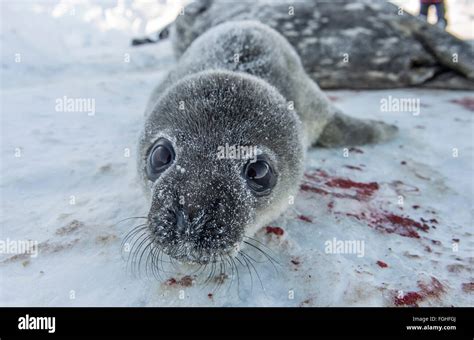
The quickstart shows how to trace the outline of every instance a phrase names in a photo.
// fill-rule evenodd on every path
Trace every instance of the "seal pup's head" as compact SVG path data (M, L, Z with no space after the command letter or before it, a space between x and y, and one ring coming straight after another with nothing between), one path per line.
M185 77L170 87L159 97L155 106L150 110L139 144L138 169L150 202L147 225L152 243L169 256L182 262L204 264L237 254L245 236L252 236L254 232L277 217L286 207L297 190L302 173L304 153L300 121L296 113L277 90L267 83L255 77L240 73L224 71L205 71Z

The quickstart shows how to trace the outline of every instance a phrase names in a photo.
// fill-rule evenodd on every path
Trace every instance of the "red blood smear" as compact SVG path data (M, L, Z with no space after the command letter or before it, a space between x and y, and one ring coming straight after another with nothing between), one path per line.
M353 181L349 179L337 177L331 177L325 172L321 170L317 170L310 173L304 173L307 181L299 187L303 191L316 193L322 195L330 195L339 198L344 198L362 200L368 199L379 187L378 183L373 182L369 183L362 183ZM355 195L352 193L338 192L334 192L330 189L333 188L355 190Z
M378 212L372 213L368 216L363 212L358 214L350 213L346 213L346 216L354 217L360 221L366 221L370 227L389 233L394 233L404 237L417 238L421 238L417 231L418 230L426 232L429 230L429 226L418 222L406 217L387 212Z
M188 287L192 285L193 282L192 277L188 276L185 276L178 280L174 278L172 278L168 279L165 283L166 285L171 286L179 285L184 287Z
M438 297L445 291L443 286L441 282L437 279L433 277L431 277L431 282L432 283L428 284L418 281L418 286L419 286L421 290L421 294L424 296L434 297Z
M334 202L332 201L327 204L327 205L329 209L333 209L334 206Z
M352 147L348 150L351 152L360 153L360 154L364 153L361 149L353 147Z
M462 283L462 290L467 293L470 293L474 291L474 282L470 282L468 283Z
M267 226L266 228L266 232L269 234L274 234L278 236L280 236L284 234L284 230L282 228L278 227Z
M389 266L384 262L379 260L379 261L376 262L378 266L379 265L381 268L385 268Z
M426 224L422 224L411 219L407 217L404 217L389 213L384 216L395 226L395 229L387 229L387 232L393 232L403 236L415 238L420 238L419 234L414 230L415 228L423 231L427 232L429 228Z
M345 165L346 168L354 170L362 171L363 170L359 167L350 165Z
M474 111L474 98L473 98L466 97L458 99L450 100L450 102L463 106L466 109L470 111Z
M300 187L301 190L304 191L311 192L323 195L326 195L330 193L326 191L316 187L306 184L302 184Z
M404 296L400 297L396 296L394 300L394 304L398 306L402 305L417 306L419 305L416 303L422 300L427 297L435 298L439 298L441 294L445 292L444 287L441 282L437 279L431 276L431 282L427 284L418 280L418 285L420 288L420 292L407 292Z
M308 217L303 215L299 215L298 218L299 219L303 221L311 223L313 221Z
M209 299L212 299L213 295L212 293L209 293L208 296Z
M306 173L304 174L307 178L312 180L319 181L322 179L320 178L328 178L329 176L325 171L321 170L317 170L315 171L310 173Z
M419 301L423 298L419 293L415 292L409 292L407 293L401 297L395 297L395 302L394 300L395 305L400 306L405 305L414 306L418 306L417 303Z
M172 278L168 279L165 283L170 286L175 285L177 284L177 280L175 278Z
M342 178L334 178L327 182L326 183L327 186L334 187L345 189L350 189L355 188L357 192L360 196L367 197L371 196L374 192L380 188L377 182L365 183L355 182L351 180Z

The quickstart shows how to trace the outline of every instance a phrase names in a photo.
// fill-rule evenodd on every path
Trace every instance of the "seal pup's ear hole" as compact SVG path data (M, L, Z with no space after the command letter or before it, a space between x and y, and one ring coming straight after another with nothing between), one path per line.
M175 158L175 154L174 149L170 141L164 138L159 138L156 142L151 148L147 158L146 171L148 177L151 181L155 181L159 176L165 170L172 164Z
M259 196L264 196L268 195L276 184L277 178L275 171L274 171L270 161L267 156L260 154L262 155L258 155L256 161L250 161L244 166L242 175L246 181L248 186L254 195Z

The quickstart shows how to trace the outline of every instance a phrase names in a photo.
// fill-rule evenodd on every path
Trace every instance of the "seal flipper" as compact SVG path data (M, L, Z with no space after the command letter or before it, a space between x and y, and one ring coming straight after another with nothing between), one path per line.
M353 117L348 116L338 111L329 121L314 146L325 147L330 147L353 146L380 142L388 140L395 136L398 130L396 126L379 121L358 119Z

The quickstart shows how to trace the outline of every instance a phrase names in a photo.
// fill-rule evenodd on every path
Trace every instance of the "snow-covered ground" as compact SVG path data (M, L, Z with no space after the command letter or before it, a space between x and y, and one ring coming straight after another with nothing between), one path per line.
M308 154L306 175L294 205L268 227L261 230L256 237L279 263L276 268L256 251L250 255L256 260L255 269L239 266L239 280L236 274L203 284L202 279L171 268L158 279L144 273L139 277L133 276L121 249L121 240L138 222L121 220L131 216L143 216L148 211L135 175L135 147L148 94L174 63L169 42L135 48L129 46L130 38L151 32L171 20L179 8L175 1L172 8L141 1L119 5L109 2L68 1L64 4L3 1L1 7L1 182L0 241L32 240L38 242L38 253L35 257L4 252L0 254L0 306L408 306L473 306L474 279L473 274L473 118L474 95L469 92L410 89L375 91L332 91L328 93L340 108L354 116L381 119L399 125L400 135L389 143L350 149L313 149ZM388 100L396 98L420 99L420 112L382 112L381 100ZM94 107L73 112L56 107L65 98L93 99ZM342 253L329 245L347 240L358 247ZM150 20L158 15L161 21Z

